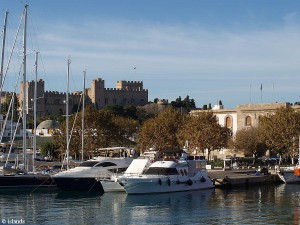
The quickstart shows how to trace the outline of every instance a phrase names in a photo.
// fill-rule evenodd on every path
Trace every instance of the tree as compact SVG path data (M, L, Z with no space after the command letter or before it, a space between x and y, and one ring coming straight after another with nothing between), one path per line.
M194 99L189 99L191 98L187 95L185 99L183 101L180 96L175 100L177 101L172 101L171 103L172 107L177 108L182 108L187 109L185 110L189 112L191 109L196 108L195 101Z
M254 160L253 165L258 157L264 155L267 149L267 145L265 143L261 138L260 131L261 133L261 129L256 127L255 127L248 129L244 129L237 131L234 141L234 144L235 150L240 151L244 151L245 156L254 156Z
M176 137L176 134L180 128L182 123L182 115L177 111L171 108L168 108L160 113L154 118L149 119L145 121L140 130L138 138L138 144L137 146L140 151L144 151L150 147L154 147L158 150L169 149L179 149L179 144Z
M138 132L137 131L139 125L138 121L133 119L129 117L125 117L115 116L113 117L113 121L119 128L119 134L123 137L124 141L130 137L134 134ZM125 142L122 144L126 144Z
M41 149L41 154L44 156L46 156L52 159L56 157L57 157L57 152L55 150L55 145L51 142L45 142L47 143L42 144Z
M265 141L268 148L284 156L291 157L293 163L294 157L298 155L298 148L297 143L299 143L300 125L300 112L297 112L289 106L285 108L281 107L275 113L275 114L267 116L260 118L260 124L262 137Z
M97 110L91 107L86 107L85 112L85 121L84 140L85 138L84 154L89 157L94 157L98 148L108 147L111 145L121 144L122 137L119 131L119 127L114 123L112 114L105 110ZM70 124L69 128L70 138L70 146L69 144L70 155L75 157L81 154L81 137L82 132L81 125L81 121L79 118L81 118L81 113L79 113L75 122L75 115L70 116ZM60 149L60 153L61 157L65 152L66 148L66 127L65 123L61 123L58 131L53 134L53 143ZM74 122L74 125L74 129L72 135L70 132Z
M231 130L225 127L220 126L212 112L204 112L194 115L190 115L186 117L183 123L182 129L178 132L177 137L182 147L186 139L189 143L189 148L194 149L199 149L203 155L205 150L208 150L208 158L209 160L211 151L215 150L219 150L228 146L228 142L232 135Z

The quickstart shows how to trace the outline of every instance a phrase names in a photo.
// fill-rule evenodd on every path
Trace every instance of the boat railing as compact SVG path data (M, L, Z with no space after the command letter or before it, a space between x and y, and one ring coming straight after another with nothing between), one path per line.
M127 177L135 177L140 176L143 174L141 173L125 173L124 176Z

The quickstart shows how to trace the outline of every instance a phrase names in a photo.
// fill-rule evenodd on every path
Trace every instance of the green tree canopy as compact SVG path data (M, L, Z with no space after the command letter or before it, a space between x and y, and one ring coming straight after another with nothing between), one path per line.
M179 149L179 144L176 137L176 134L180 128L182 123L182 115L178 111L171 108L168 108L160 113L154 118L148 119L142 126L139 133L138 140L138 149L142 152L149 148L154 147L158 150L169 149Z
M84 152L86 156L90 157L95 156L96 149L106 147L113 145L119 144L122 139L119 128L113 120L113 115L105 110L97 110L91 107L87 107L85 111L85 119L84 142L85 140L84 148ZM73 133L69 135L71 139L69 144L70 155L75 157L81 154L81 131L82 133L81 124L81 113L79 113L75 122ZM53 143L58 147L60 151L60 155L64 154L66 150L66 123L61 123L58 131L55 132L53 136ZM70 117L69 130L70 134L75 118L75 114Z
M188 111L190 111L192 109L196 108L195 101L194 99L189 99L191 98L187 95L185 99L183 101L180 96L174 101L171 102L172 107L177 108L184 108Z
M265 143L261 138L261 129L256 127L255 127L248 129L244 129L237 131L234 141L234 146L236 151L243 151L245 155L245 156L249 156L251 157L254 155L255 160L258 157L262 156L266 153L267 147Z
M187 116L183 123L182 129L178 132L177 136L182 146L186 140L188 140L190 149L199 149L203 154L206 149L208 150L208 157L210 156L210 152L214 150L219 150L228 146L228 142L232 134L231 130L225 127L220 126L217 121L216 116L214 116L212 112L202 112L197 114Z
M296 112L293 108L289 107L285 108L281 107L274 114L263 117L260 118L260 125L262 134L262 138L264 138L265 142L269 149L275 151L280 154L294 158L298 153L298 147L300 131L300 112Z
M55 145L51 142L47 142L41 145L41 153L44 157L45 156L52 158L57 157L57 152L55 150Z

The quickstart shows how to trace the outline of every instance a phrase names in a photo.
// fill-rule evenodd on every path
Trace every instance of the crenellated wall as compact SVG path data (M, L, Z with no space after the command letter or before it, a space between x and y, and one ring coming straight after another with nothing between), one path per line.
M143 88L143 82L137 81L117 81L115 88L105 88L105 81L100 78L91 81L91 87L86 89L86 103L90 104L99 109L107 105L111 105L115 104L122 105L126 105L130 104L135 105L143 105L148 103L148 90ZM66 108L65 104L66 94L65 92L51 91L45 91L45 83L42 79L37 82L37 116L54 115L65 115ZM32 99L34 98L34 81L26 82L27 94L27 111L29 117L33 117L33 103ZM83 103L80 102L82 91L76 91L69 94L69 111L71 113L77 110L78 106ZM23 85L21 82L20 89L19 100L20 106L22 109L23 95Z

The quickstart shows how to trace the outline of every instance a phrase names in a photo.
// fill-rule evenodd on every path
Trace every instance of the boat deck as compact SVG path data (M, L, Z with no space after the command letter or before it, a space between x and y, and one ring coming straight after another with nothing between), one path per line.
M270 173L265 175L256 173L256 170L252 169L250 170L224 170L226 171L220 170L208 170L208 174L209 176L212 180L216 188L223 188L241 186L257 185L262 184L277 183L281 182L277 174L270 174Z

